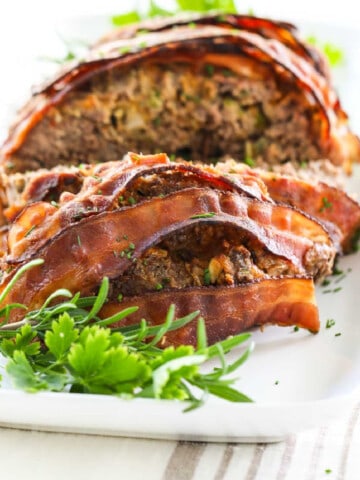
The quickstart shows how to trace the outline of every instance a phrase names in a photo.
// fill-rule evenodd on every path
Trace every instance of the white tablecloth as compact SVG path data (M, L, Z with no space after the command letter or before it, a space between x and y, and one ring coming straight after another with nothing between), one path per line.
M343 417L334 423L289 437L283 442L271 444L214 444L150 440L27 431L0 428L0 478L4 480L41 479L61 480L65 479L88 480L98 479L165 480L188 480L195 479L218 480L310 480L326 479L341 480L360 480L360 403L350 412L344 412Z
M273 444L214 444L132 439L125 438L52 433L0 428L0 480L43 479L72 479L81 480L122 478L131 479L203 479L286 480L296 479L314 480L325 478L341 480L358 480L360 476L360 403L351 411L342 413L342 417L334 423L287 438L284 442ZM108 0L93 2L63 0L62 3L39 0L28 2L15 0L1 4L0 9L0 44L2 63L0 79L0 128L8 123L9 114L26 94L25 87L38 78L32 64L34 52L45 54L51 51L50 38L54 42L53 25L59 18L74 14L114 12L125 7L125 2L118 3ZM354 0L345 0L341 2L305 0L301 2L254 0L241 3L243 10L252 7L257 14L279 13L284 18L296 16L316 21L332 21L353 26L360 25L360 14L355 8ZM132 2L126 2L130 8Z

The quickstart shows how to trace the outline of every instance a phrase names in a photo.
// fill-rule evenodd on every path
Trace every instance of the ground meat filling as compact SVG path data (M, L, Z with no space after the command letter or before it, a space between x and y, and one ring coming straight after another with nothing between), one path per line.
M267 251L253 239L250 240L244 232L227 227L212 225L201 226L197 225L167 238L157 246L149 249L139 258L125 274L111 282L110 300L114 300L118 298L142 294L146 292L157 291L165 289L181 289L187 287L233 285L250 282L254 279L276 277L283 275L295 275L301 273L289 260L274 255Z
M145 175L138 178L129 184L122 195L118 199L118 203L120 207L126 206L139 203L147 199L157 197L163 197L175 192L194 187L216 189L210 182L201 179L192 173L176 172L169 171L150 175Z
M241 76L221 67L196 62L192 64L183 63L165 64L140 64L130 70L115 69L96 75L85 85L69 94L65 103L52 107L45 118L31 131L25 143L12 159L18 170L43 166L50 167L60 163L101 162L119 159L129 150L150 153L165 151L187 158L211 162L224 155L230 155L241 161L262 161L269 164L292 162L299 164L310 159L318 159L325 156L316 142L319 137L320 121L316 120L316 108L294 84L280 83L271 72L266 78Z

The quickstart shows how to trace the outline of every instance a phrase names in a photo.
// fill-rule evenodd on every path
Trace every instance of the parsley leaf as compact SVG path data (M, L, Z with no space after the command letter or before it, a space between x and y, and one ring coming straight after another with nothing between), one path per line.
M200 12L204 12L216 10L216 11L228 13L236 13L237 9L234 0L176 0L176 6L172 10L164 9L154 0L150 0L144 13L134 10L122 14L111 16L111 22L114 26L119 27L135 23L147 18L159 17L166 17L174 15L179 12L183 11Z
M3 355L8 356L12 356L15 351L20 351L29 356L39 354L40 350L40 342L33 342L33 339L37 336L29 324L24 324L20 329L13 339L4 339L0 346L0 351Z
M200 316L197 327L198 337L197 347L185 346L159 348L168 333L198 319L199 311L176 320L174 304L170 306L163 324L150 327L144 319L138 324L121 327L107 328L134 313L138 307L128 307L108 318L99 318L98 314L106 301L109 288L109 280L104 278L96 296L81 298L79 294L72 295L67 289L60 289L51 294L37 311L25 312L23 321L8 325L8 312L17 305L12 303L0 310L0 316L6 317L0 327L0 352L8 359L6 370L15 387L30 392L46 390L85 393L112 394L129 397L187 400L189 405L184 412L202 406L209 393L230 401L251 401L247 396L232 387L236 379L228 377L247 359L253 347L251 343L232 364L227 364L225 354L250 338L249 334L237 335L211 346L207 346L206 323ZM20 268L0 297L4 301L12 286L25 270L41 265L42 261L35 260ZM203 374L199 368L208 360L217 357L220 361L220 367L215 366L209 373ZM63 302L52 306L54 299L58 302L65 298ZM203 394L197 396L199 389Z
M77 339L78 335L78 330L74 328L74 322L72 318L66 312L60 316L58 321L53 321L51 330L46 331L45 336L45 343L49 350L54 356L57 360L61 360L63 357L69 350L73 342Z
M328 60L331 67L336 67L341 66L344 62L344 52L340 48L333 44L329 42L324 43L319 41L315 36L312 35L307 37L306 41L310 44L315 46L322 50Z
M68 358L71 369L75 379L75 383L79 383L88 393L132 393L136 387L145 382L151 376L151 370L140 357L135 353L130 353L127 347L114 344L110 339L111 333L110 329L101 328L95 325L91 327L86 327L80 335L79 342L73 345Z
M6 367L7 372L11 377L15 387L25 390L29 392L33 392L46 389L48 387L47 383L37 376L32 367L24 352L20 350L15 350L12 357L9 361Z
M129 24L135 23L141 20L140 13L135 10L123 14L115 15L111 17L111 21L114 26L123 26Z

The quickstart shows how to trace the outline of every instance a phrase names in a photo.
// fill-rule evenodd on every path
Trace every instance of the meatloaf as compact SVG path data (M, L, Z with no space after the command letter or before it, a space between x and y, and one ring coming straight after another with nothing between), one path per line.
M175 304L178 314L198 308L206 320L210 343L256 325L271 323L282 325L298 325L316 332L320 328L314 293L314 281L331 273L337 248L330 233L321 222L291 206L274 203L262 179L251 175L223 175L214 169L182 162L173 163L163 154L148 156L130 154L125 160L85 168L83 174L75 176L82 179L78 192L58 191L57 201L50 200L45 187L43 200L25 202L9 225L5 254L1 263L3 274L0 291L4 290L21 267L33 259L40 258L45 262L24 273L4 300L5 304L24 304L31 309L39 308L50 294L64 285L72 291L87 295L95 295L103 278L108 276L110 283L109 297L102 315L112 314L131 304L139 306L138 312L127 318L124 323L136 322L145 315L150 324L158 324L171 303ZM181 331L167 335L167 343L195 343L197 326L187 325ZM31 177L25 191L40 192L41 175L47 186L51 171ZM9 312L11 322L21 319L22 310L13 307Z
M129 150L147 153L162 151L193 160L199 159L210 164L225 155L270 169L275 165L292 163L296 168L310 162L318 162L325 158L335 167L350 172L352 162L359 158L359 142L349 129L346 115L332 86L324 60L313 48L299 40L295 29L289 24L251 17L231 15L209 15L185 19L174 19L143 25L118 30L89 50L87 58L67 64L53 80L39 88L20 112L1 151L2 162L8 172L18 172L59 165L113 161L121 157Z

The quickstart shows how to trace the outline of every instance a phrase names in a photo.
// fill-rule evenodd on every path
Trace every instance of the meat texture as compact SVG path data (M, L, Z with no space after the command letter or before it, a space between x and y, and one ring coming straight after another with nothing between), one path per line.
M242 175L225 175L212 167L202 167L184 162L172 163L164 154L145 156L130 154L124 161L83 168L82 175L72 172L82 183L78 193L62 191L55 202L49 198L47 188L40 188L42 175L46 186L53 172L43 173L31 178L23 191L34 192L34 202L28 201L15 219L10 222L2 268L4 273L0 290L4 290L21 266L36 258L42 258L45 263L25 272L8 294L5 303L23 303L32 309L38 308L51 293L65 285L72 291L87 295L96 294L102 279L107 276L110 281L109 299L101 315L111 314L131 304L139 305L138 313L125 319L125 323L134 323L145 315L150 324L162 322L167 308L174 302L178 315L199 309L208 326L209 340L213 342L257 325L269 323L300 326L315 332L320 328L314 293L314 281L331 273L336 253L334 242L324 225L312 217L291 206L273 202L262 179L246 172ZM189 324L167 338L168 343L195 343L195 326ZM22 311L16 308L10 311L10 321L21 319ZM43 192L40 200L37 192Z
M251 161L268 168L274 165L290 163L297 168L305 163L327 158L337 167L350 173L352 162L359 158L359 141L349 130L346 115L333 88L322 56L313 48L300 40L294 27L286 23L251 17L231 15L211 15L173 19L117 30L92 48L85 59L67 64L51 82L39 88L19 114L2 149L1 158L7 171L22 171L59 165L113 161L121 157L129 150L145 152L164 151L194 160L200 159L211 163L226 154L239 161Z

